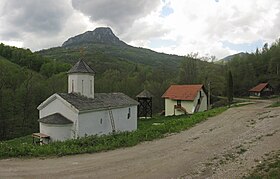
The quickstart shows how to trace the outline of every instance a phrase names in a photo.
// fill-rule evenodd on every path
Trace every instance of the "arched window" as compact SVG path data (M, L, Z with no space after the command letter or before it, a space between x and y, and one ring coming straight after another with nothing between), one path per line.
M74 80L72 80L72 92L74 92Z
M93 89L92 91L93 87L92 80L90 80L90 94L93 94Z
M82 80L82 93L83 95L84 87L84 82L83 84L84 80Z
M129 107L127 119L129 119L131 115L131 109Z

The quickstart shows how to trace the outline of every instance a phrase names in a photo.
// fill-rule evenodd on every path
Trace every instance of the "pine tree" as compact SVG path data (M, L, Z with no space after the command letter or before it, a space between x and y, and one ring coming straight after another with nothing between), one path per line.
M233 80L231 71L228 72L227 88L227 94L228 102L229 108L233 100Z

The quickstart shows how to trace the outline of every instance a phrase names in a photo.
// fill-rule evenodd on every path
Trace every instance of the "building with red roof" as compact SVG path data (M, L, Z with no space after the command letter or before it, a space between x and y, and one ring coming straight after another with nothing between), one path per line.
M165 116L177 115L188 114L193 114L193 113L207 110L207 97L204 86L201 84L197 84L195 85L171 85L167 90L162 96L162 98L165 98Z
M250 96L254 96L258 97L269 96L273 94L273 88L268 84L270 83L262 83L258 84L258 85L254 87L249 90Z

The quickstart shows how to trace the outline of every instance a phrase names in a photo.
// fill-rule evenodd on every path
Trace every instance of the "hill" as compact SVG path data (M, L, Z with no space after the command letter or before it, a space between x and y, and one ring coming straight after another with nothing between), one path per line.
M213 63L204 62L189 56L185 57L181 56L158 53L149 49L135 47L128 45L115 36L111 29L107 28L98 28L70 38L63 43L61 47L57 47L39 51L38 54L50 59L56 59L56 61L69 63L73 64L76 63L77 59L82 58L92 66L96 72L95 87L96 92L122 92L133 98L144 89L148 90L155 96L153 103L153 112L160 112L164 107L164 101L161 97L170 84L180 83L185 84L203 83L207 84L211 79L213 88L212 92L220 95L224 93L222 88L224 82L222 65L217 65Z
M68 39L62 46L44 50L34 53L27 49L12 47L0 44L0 89L0 140L11 138L27 134L31 132L36 132L38 128L38 112L36 108L39 104L52 94L56 92L67 92L67 77L66 73L72 65L80 58L84 58L97 72L95 80L95 92L122 92L133 98L144 89L148 90L154 95L153 102L153 112L157 113L164 109L164 100L160 97L171 84L190 84L201 83L207 86L211 81L211 93L214 95L226 95L226 75L228 70L232 71L234 86L234 96L244 96L248 94L248 89L261 82L269 82L279 93L280 85L279 71L280 61L280 41L278 40L269 47L265 45L262 50L256 51L256 53L235 56L225 64L218 64L206 62L189 56L184 57L180 56L158 53L148 49L132 47L124 43L107 28L102 28L98 30L85 33Z
M37 84L30 84L36 79L37 81L40 77L40 75L33 73L30 70L21 68L20 66L11 62L7 59L1 56L0 57L0 125L0 140L28 134L24 132L31 132L30 128L36 128L37 124L35 123L35 119L37 115L36 107L33 102L34 98L37 98L38 93L35 92L35 86L38 87ZM32 79L30 78L32 73ZM32 112L36 111L36 113Z
M280 65L280 40L277 40L269 46L265 44L262 49L257 49L255 53L248 54L242 55L237 55L225 64L231 71L233 75L234 85L234 90L235 96L243 96L248 95L248 90L260 83L268 82L274 89L276 93L279 93L280 85L279 67Z
M100 27L98 28L97 28L93 31L88 31L82 34L70 38L62 44L62 47L70 47L79 46L83 44L89 44L93 43L98 44L104 44L113 45L124 46L128 46L127 44L117 38L110 28L106 27Z
M98 28L93 31L89 31L79 35L70 38L63 43L62 46L40 51L38 53L46 57L59 60L73 64L75 63L77 59L82 57L93 66L100 72L104 72L104 64L106 64L106 68L118 69L121 70L125 68L130 68L136 65L141 65L150 67L155 68L166 68L170 70L174 70L178 68L183 59L182 56L163 54L165 53L158 53L148 49L143 48L139 48L128 45L117 37L114 34L110 28L106 28Z
M67 92L67 77L66 73L72 65L81 57L85 59L97 72L95 80L95 92L122 92L133 98L145 88L152 92L155 97L153 101L154 107L153 111L157 112L163 110L163 102L161 96L170 84L176 82L178 70L170 70L177 68L180 64L177 56L170 56L176 58L174 61L170 60L169 55L156 53L150 50L132 47L120 41L107 29L100 29L91 34L91 44L80 39L88 39L88 33L74 38L65 42L63 47L54 48L34 53L28 49L18 48L0 44L0 55L1 59L0 64L0 86L1 90L0 99L0 106L1 110L0 115L0 140L8 139L28 134L38 131L38 112L36 107L48 97L55 92ZM139 57L134 54L139 54Z
M241 58L246 56L247 55L249 54L247 53L241 52L236 54L230 55L222 59L224 61L229 61L236 57L240 57Z
M30 50L7 46L1 43L0 46L0 141L3 140L29 134L38 131L38 121L37 123L38 115L37 106L48 97L55 92L65 92L67 85L67 80L65 71L69 70L69 64L57 62L47 59L37 54L32 53Z
M241 52L236 54L230 55L225 57L220 60L216 61L217 64L222 64L220 63L228 62L234 59L235 58L241 58L245 57L249 55L249 53L245 52L247 53L243 52Z

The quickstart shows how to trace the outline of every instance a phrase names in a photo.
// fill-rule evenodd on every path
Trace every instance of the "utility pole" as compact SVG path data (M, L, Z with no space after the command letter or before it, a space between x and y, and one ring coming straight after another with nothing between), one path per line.
M277 64L276 68L277 68L276 73L278 76L279 72L278 74L279 70L279 64Z
M211 94L210 90L211 88L210 87L211 83L209 80L208 85L208 98L207 103L208 101L207 109L210 110L211 108L211 107L210 104L211 106L210 102L211 98Z

